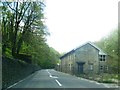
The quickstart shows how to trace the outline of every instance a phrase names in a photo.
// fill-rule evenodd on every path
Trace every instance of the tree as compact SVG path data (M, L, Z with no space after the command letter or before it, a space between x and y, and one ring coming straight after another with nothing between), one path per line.
M4 48L3 52L4 52L6 48L11 47L12 55L15 56L15 54L19 54L19 52L21 48L23 41L24 39L25 41L25 37L26 33L30 32L34 33L36 28L40 27L39 28L39 31L43 30L44 28L43 22L40 20L43 19L42 7L44 6L40 5L44 3L40 2L22 2L24 3L14 2L11 3L7 2L3 2L2 11L2 24L3 40L3 50ZM19 25L22 24L23 24L23 26ZM33 28L34 26L34 30L33 32Z
M59 58L59 53L48 45L46 42L46 36L50 34L49 33L47 30L45 25L44 24L44 13L43 11L45 6L43 2L39 1L41 2L21 2L23 3L17 2L11 2L13 3L7 2L3 2L0 8L2 14L1 18L2 24L1 24L2 26L3 40L2 44L3 48L3 55L9 57L7 56L30 62L31 62L34 64L40 65L43 68L52 68L56 65L57 61Z
M112 70L118 72L118 61L119 63L118 59L118 55L119 49L118 50L119 46L118 41L119 33L118 35L118 30L115 30L113 31L107 35L107 36L102 38L100 41L96 42L95 43L95 44L105 51L108 55L112 57L112 61L110 61L111 63L111 67L114 67L114 70Z

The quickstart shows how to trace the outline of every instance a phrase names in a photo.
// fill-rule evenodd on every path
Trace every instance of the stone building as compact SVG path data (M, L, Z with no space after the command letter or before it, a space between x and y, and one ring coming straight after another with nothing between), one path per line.
M65 54L61 57L60 56L61 62L61 71L66 73L75 74L90 74L90 73L94 74L98 74L102 72L106 72L108 70L107 61L108 55L105 53L99 48L94 44L90 42L88 42L82 45L77 48L76 48Z

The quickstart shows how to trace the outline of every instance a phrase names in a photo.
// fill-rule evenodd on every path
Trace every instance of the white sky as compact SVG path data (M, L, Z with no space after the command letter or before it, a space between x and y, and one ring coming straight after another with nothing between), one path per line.
M118 20L118 1L120 0L46 0L46 7L45 9L46 15L45 15L47 19L46 22L48 29L51 34L47 39L48 39L47 43L61 53L62 52L67 52L88 41L97 41L99 40L106 35L112 30L116 29L117 28Z

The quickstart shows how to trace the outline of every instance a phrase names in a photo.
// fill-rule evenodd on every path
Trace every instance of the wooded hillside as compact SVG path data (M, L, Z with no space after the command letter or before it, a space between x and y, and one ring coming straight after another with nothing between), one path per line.
M44 11L45 5L43 0L42 1L36 2L0 2L0 31L2 31L2 43L0 43L0 49L2 49L2 54L0 51L1 55L3 64L2 67L2 86L4 89L18 81L26 77L37 70L41 69L42 68L55 68L56 65L59 59L59 54L56 50L49 46L46 42L46 37L50 34L47 29L45 23ZM1 36L0 38L1 40Z
M52 48L48 46L48 45L46 42L46 36L50 34L49 33L46 27L45 23L44 10L45 6L44 2L40 1L42 2L11 2L1 2L0 7L1 22L2 38L2 52L3 56L24 60L25 62L39 65L43 68L52 68L55 66L59 56L59 53Z
M114 72L118 73L119 68L119 64L118 63L120 62L118 57L119 51L119 43L118 42L119 38L118 29L111 31L108 35L104 37L99 41L95 42L95 44L108 54L108 55L113 59L109 60L109 65L112 69L111 73Z

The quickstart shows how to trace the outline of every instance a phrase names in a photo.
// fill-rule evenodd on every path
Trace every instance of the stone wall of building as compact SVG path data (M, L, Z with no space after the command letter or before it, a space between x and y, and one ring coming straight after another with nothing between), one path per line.
M85 62L84 67L83 65L83 69L84 73L88 73L93 72L94 73L98 73L98 63L99 59L98 61L98 55L99 51L95 48L89 44L87 44L79 48L75 51L76 57L76 62L80 62ZM76 67L76 72L78 68L77 67L77 63L76 63L75 67L76 65L75 69ZM90 67L94 68L92 69L92 71ZM92 65L94 66L91 66Z
M107 60L103 61L100 61L100 57L101 57L99 54L99 50L95 47L88 43L76 49L69 52L61 58L61 71L66 73L73 74L78 74L79 72L78 67L78 63L84 63L83 66L83 73L86 74L91 74L89 73L93 74L97 74L101 72L100 68L101 66L105 66L106 67L103 67L107 69L107 65L106 64ZM106 57L105 57L106 59L108 58Z

